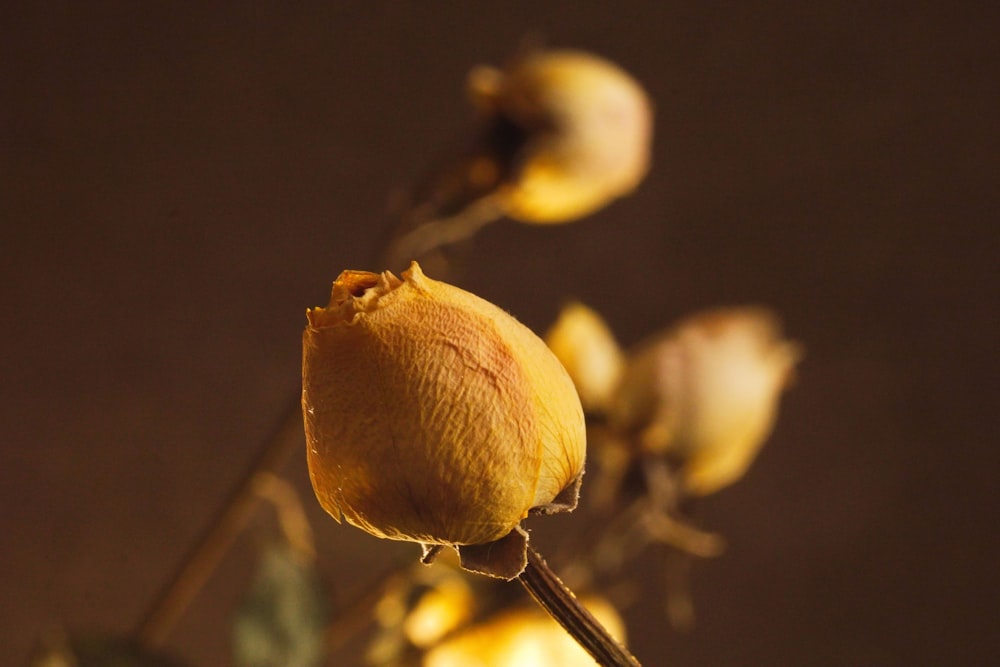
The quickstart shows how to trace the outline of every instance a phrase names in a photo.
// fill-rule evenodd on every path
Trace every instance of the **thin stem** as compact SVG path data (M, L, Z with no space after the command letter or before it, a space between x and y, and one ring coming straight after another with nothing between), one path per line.
M242 477L226 502L212 519L198 541L187 555L178 569L151 605L136 630L136 637L146 647L154 648L162 645L177 621L188 607L251 517L260 499L257 490L260 479L264 476L278 473L294 450L301 446L302 438L296 436L303 427L299 397L287 408L278 426L266 441L258 458Z
M640 667L640 663L628 650L615 640L593 615L581 605L572 592L548 566L542 557L529 545L527 551L527 566L518 579L533 597L599 664L605 667Z
M291 548L298 556L310 563L315 562L316 554L314 536L299 495L291 483L275 474L267 472L262 472L254 475L253 487L258 497L271 503L275 511L280 529Z
M414 228L402 233L392 241L383 258L384 267L394 271L404 268L410 261L419 259L433 251L472 237L482 228L500 217L502 212L491 199L487 198L471 204L451 217L438 217L424 221Z

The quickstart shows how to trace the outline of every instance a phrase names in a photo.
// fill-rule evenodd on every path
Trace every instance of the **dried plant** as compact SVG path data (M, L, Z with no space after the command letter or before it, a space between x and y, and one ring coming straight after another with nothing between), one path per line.
M478 67L469 75L469 93L477 114L477 129L466 147L439 163L416 187L389 234L375 272L347 269L334 281L329 305L309 310L303 341L303 388L278 430L267 438L257 461L128 639L90 642L58 636L40 648L33 665L169 664L156 652L263 498L276 509L282 534L261 555L259 568L234 619L234 661L239 667L316 666L333 659L349 635L367 633L369 664L376 665L480 665L639 664L624 646L627 632L618 610L633 600L628 564L647 545L665 545L668 592L667 614L677 627L690 626L694 614L685 584L685 558L717 556L724 539L693 524L686 510L693 502L740 479L774 426L779 397L792 378L801 347L782 338L776 315L761 307L725 308L694 314L629 351L621 349L608 322L582 303L568 305L542 340L500 308L448 282L448 248L499 216L539 225L577 220L632 192L649 168L653 108L640 84L611 62L583 52L537 50L519 54L504 68ZM314 495L327 512L378 537L418 543L422 561L388 573L353 604L333 607L315 570L317 554L297 490L280 476L288 456L301 450L302 417ZM582 596L579 600L533 548L521 523L530 514L574 510L587 460L582 505L553 562ZM569 635L533 607L508 582L517 579Z

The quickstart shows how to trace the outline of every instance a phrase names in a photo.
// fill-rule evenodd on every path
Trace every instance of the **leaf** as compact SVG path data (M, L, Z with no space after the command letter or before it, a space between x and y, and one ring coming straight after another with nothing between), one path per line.
M329 607L320 578L311 563L287 545L276 545L263 550L256 574L236 614L233 625L233 645L234 661L237 667L314 667L322 662L325 656L325 631L329 621Z

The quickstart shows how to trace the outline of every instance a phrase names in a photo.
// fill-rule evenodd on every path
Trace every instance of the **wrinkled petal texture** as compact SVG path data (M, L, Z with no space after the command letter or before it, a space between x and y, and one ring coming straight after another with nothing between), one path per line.
M311 310L304 338L303 401L310 473L318 499L327 511L377 536L428 543L479 544L507 535L531 508L549 502L582 471L585 449L582 412L572 384L562 367L534 334L501 309L463 290L425 277L414 262L401 281L390 274L344 272L335 284L329 308Z

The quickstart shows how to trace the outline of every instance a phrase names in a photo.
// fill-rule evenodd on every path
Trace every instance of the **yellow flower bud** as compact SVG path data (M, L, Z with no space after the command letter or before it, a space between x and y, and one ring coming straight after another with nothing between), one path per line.
M596 664L593 658L553 620L536 607L515 609L503 612L443 642L426 653L422 661L423 667L465 667L472 665L483 667L508 667L591 666ZM595 617L618 641L624 641L625 630L623 622L614 607L602 598L590 597L581 601Z
M450 558L446 551L429 567L415 564L399 575L392 577L374 608L373 615L379 626L369 645L367 652L367 663L374 665L396 664L400 662L408 646L426 649L440 642L442 638L455 632L469 623L477 612L477 592L471 579L458 569L458 558Z
M649 165L653 121L651 103L641 86L617 65L591 54L572 50L531 52L502 71L485 66L474 69L469 78L470 95L490 123L514 128L526 138L526 145L514 154L512 165L497 165L497 171L511 173L498 189L498 201L507 216L526 222L539 223L564 222L580 218L631 192L645 176Z
M308 463L314 490L322 506L339 522L340 518L379 537L431 544L476 545L495 541L513 532L530 510L571 509L585 459L585 431L581 405L568 375L542 341L503 310L463 290L427 277L415 262L399 279L391 273L343 272L334 283L329 306L309 310L304 338L303 397Z
M545 336L546 343L567 370L575 385L585 411L600 412L606 410L618 386L624 367L624 355L608 326L598 313L580 303L572 303L563 308L557 320Z
M466 621L472 614L474 606L474 591L464 578L454 576L443 580L421 597L414 607L406 617L403 624L403 631L408 640L415 646L424 647L431 645Z
M800 346L782 339L776 318L766 310L755 308L733 308L702 312L683 321L673 331L642 346L631 357L610 416L619 429L638 432L641 445L646 451L666 454L682 463L682 482L687 493L706 495L738 480L744 474L773 428L779 396L790 380L801 353Z
M652 105L642 87L621 68L597 56L577 51L530 51L503 69L484 66L473 68L468 79L469 93L480 114L475 134L467 146L443 159L416 185L401 209L403 213L384 259L391 269L414 257L433 261L431 251L473 236L480 228L504 215L526 223L560 223L579 219L630 193L641 181L649 168L653 121Z

